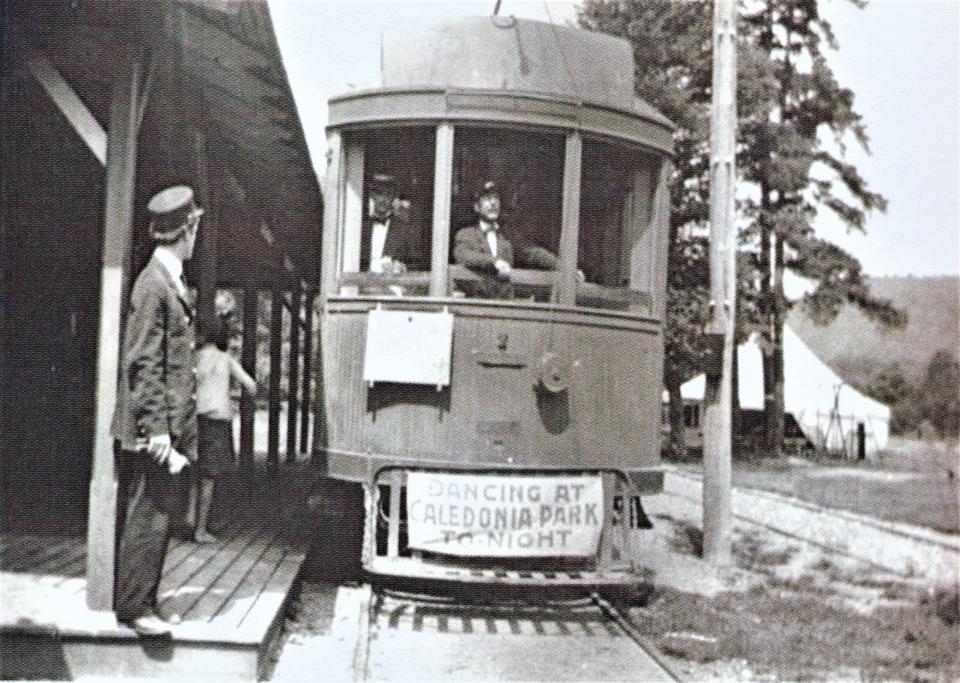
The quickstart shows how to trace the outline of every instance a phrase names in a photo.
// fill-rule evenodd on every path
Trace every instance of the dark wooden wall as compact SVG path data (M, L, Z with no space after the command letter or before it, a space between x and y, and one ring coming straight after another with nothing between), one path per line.
M13 77L2 79L0 163L0 264L3 274L1 297L3 312L0 406L3 424L0 430L0 461L4 507L17 506L20 520L28 510L55 518L82 507L89 479L93 428L93 400L97 337L100 261L102 244L104 169L32 77L14 73L7 62L2 68Z

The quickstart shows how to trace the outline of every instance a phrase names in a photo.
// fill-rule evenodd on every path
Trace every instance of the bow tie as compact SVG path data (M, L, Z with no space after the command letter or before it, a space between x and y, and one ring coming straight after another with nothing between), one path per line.
M497 222L492 224L488 224L482 227L482 231L485 235L491 232L495 232L494 233L498 231L498 226Z

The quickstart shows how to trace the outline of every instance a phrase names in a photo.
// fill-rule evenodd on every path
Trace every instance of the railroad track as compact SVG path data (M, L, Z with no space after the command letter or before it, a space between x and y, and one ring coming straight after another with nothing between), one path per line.
M354 659L353 680L421 679L446 680L461 678L543 680L681 680L670 664L632 622L628 613L599 593L563 600L515 600L479 599L475 596L445 596L404 593L370 586L369 619L366 628L360 628Z

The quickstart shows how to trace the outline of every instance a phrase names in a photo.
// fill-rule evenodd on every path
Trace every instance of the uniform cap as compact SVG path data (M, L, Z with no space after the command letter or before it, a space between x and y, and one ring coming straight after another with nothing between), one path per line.
M170 187L154 195L149 202L147 207L150 214L150 224L149 231L152 238L156 240L165 241L175 240L186 227L194 220L203 215L204 210L195 203L193 190L189 186L180 185Z
M484 181L479 187L475 195L475 200L478 200L483 197L488 196L499 196L499 191L496 184L492 181Z

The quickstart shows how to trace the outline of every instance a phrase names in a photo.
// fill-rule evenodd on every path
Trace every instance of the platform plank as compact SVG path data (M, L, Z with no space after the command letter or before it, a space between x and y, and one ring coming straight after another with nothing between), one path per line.
M38 573L53 575L61 575L66 577L73 576L80 576L84 574L85 570L86 547L81 539L76 539L76 542L70 547L68 551L55 558L51 559L40 567Z
M228 602L222 605L214 617L226 624L231 624L234 628L238 628L257 600L265 585L275 573L280 563L287 554L288 550L280 545L269 546L245 579L244 583L239 586Z
M159 591L162 600L164 594L177 591L203 572L208 565L217 557L225 554L232 557L238 553L251 542L250 535L238 532L228 539L222 539L216 543L204 544L189 544L185 551L185 556L175 566L165 565ZM260 533L258 528L254 533Z
M35 540L35 545L29 546L20 546L19 550L10 554L8 559L6 552L2 565L4 571L21 572L35 569L43 565L48 559L55 558L67 551L76 544L77 540L72 538L52 537L45 539L41 537Z
M295 588L310 536L310 517L295 509L307 496L289 494L306 486L300 479L308 474L297 471L263 478L256 489L237 498L236 508L225 512L218 542L203 545L183 538L171 539L159 589L162 612L178 612L184 621L174 627L165 652L157 652L125 626L118 625L112 612L93 612L86 607L85 544L83 531L73 536L14 532L0 533L0 645L9 644L26 658L40 645L49 646L51 656L58 656L73 676L130 676L194 677L203 672L203 680L253 678L261 671L283 618L283 606Z
M260 530L256 536L247 539L241 546L239 543L234 554L220 553L195 577L191 581L191 585L204 587L202 592L197 593L186 605L183 613L196 621L208 621L219 605L220 597L233 593L237 583L247 573L244 567L251 557L254 563L262 551L261 548L275 536L275 532L268 530ZM236 577L231 572L238 565L242 568Z
M248 633L252 638L266 624L269 628L280 613L294 583L304 557L298 554L288 553L279 563L267 583L263 586L251 608L241 621L238 628L239 632Z
M226 602L238 595L244 588L249 589L245 584L253 569L260 563L261 559L277 540L277 532L264 536L243 553L235 558L230 564L210 586L189 608L186 613L190 619L213 621L222 610Z

